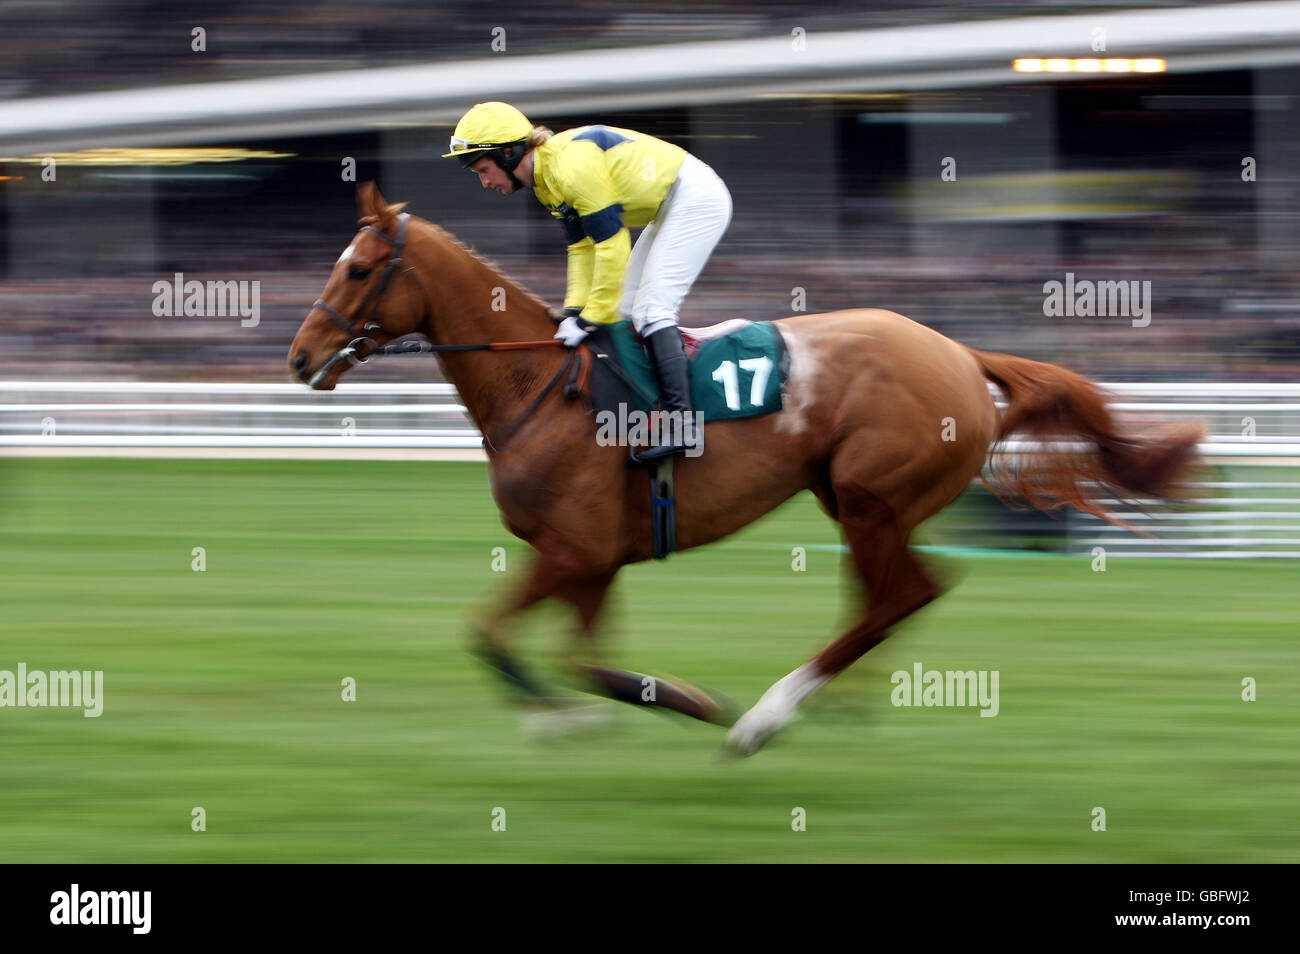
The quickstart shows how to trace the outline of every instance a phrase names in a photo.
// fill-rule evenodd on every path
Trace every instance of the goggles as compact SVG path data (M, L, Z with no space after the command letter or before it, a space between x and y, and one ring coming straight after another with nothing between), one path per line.
M498 143L473 143L461 137L452 136L450 140L450 152L454 153L497 148L502 144Z

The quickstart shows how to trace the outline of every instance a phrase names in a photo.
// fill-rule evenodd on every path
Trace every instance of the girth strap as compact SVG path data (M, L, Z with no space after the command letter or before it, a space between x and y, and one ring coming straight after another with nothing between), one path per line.
M675 455L662 460L650 473L653 535L653 558L663 560L676 549L675 521Z

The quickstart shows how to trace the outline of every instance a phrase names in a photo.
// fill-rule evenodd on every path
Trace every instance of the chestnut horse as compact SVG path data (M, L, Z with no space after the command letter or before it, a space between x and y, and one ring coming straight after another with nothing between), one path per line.
M1014 432L1035 441L1036 453L1016 455L1011 469L993 477L993 490L1046 509L1065 503L1102 516L1091 497L1098 488L1142 496L1167 495L1192 461L1202 429L1193 424L1148 437L1121 434L1098 387L1071 370L1014 356L977 351L893 312L864 308L777 320L791 360L781 410L764 417L710 423L704 455L677 461L677 547L682 550L722 539L808 488L841 528L867 599L857 622L810 660L777 682L731 728L725 741L736 753L751 754L792 718L799 703L885 638L892 627L939 595L939 587L908 545L915 527L954 500L981 472L992 446ZM511 599L478 624L481 647L506 678L535 697L543 694L507 648L511 618L544 598L557 597L577 610L579 648L592 652L601 606L620 567L652 557L651 506L646 474L627 469L627 448L598 445L588 407L550 386L571 353L557 347L440 351L438 361L486 441L492 491L506 526L536 551L528 576ZM358 189L363 228L344 252L288 350L294 379L330 390L362 352L417 332L438 347L521 341L548 342L556 329L553 310L436 226L401 211L368 182ZM595 690L628 702L644 702L640 674L582 664L578 653L571 661ZM719 704L691 686L660 684L656 703L719 724L730 721ZM1007 409L1000 415L987 385L991 381L1006 395Z

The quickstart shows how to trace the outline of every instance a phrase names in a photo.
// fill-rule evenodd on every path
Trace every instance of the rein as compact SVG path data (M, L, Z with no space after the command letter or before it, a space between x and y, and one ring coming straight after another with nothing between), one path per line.
M566 400L574 400L588 385L590 362L594 355L586 344L570 351L562 366L530 404L508 424L495 442L485 434L484 446L491 453L498 453L540 405L546 397L567 374L569 378L565 388ZM374 346L370 338L354 339L344 351L348 351L361 342L370 342L370 349L365 358L352 360L354 364L364 364L374 355L401 355L448 352L524 350L565 345L561 340L553 339L457 345L442 345L411 339L384 346ZM584 365L584 352L588 360Z
M379 347L368 335L353 338L322 365L307 383L313 388L344 359L353 365L366 364L375 355L397 355L422 353L523 350L550 347L566 347L563 341L554 339L451 345L442 345L412 339ZM566 399L573 400L587 384L590 361L584 365L582 351L590 358L593 354L586 345L572 350L557 373L525 409L511 421L495 443L485 434L484 445L491 452L499 452L567 373L570 377L565 390ZM379 282L370 292L357 312L363 315L370 309L361 330L368 331L383 330L375 319L379 306L393 275L403 263L402 256L410 217L409 213L401 213L399 230L396 238L370 225L361 230L372 232L393 246L393 250ZM322 298L313 302L313 308L322 310L346 333L353 334L360 319L350 319L336 310ZM403 272L408 275L415 270L412 265Z
M365 359L356 363L363 363L375 354L386 355L395 355L442 352L523 350L553 346L564 346L560 339L546 339L512 342L496 342L477 344L453 345L439 345L424 341L410 339L384 346L372 346ZM349 347L360 342L372 341L368 338L358 338L349 344Z

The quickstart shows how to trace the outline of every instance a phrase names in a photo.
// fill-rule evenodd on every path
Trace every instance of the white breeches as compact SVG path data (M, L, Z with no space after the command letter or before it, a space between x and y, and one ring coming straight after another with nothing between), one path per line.
M733 203L726 185L709 166L694 156L688 156L654 220L646 226L632 249L625 274L622 316L632 321L643 338L677 322L678 310L730 222Z

